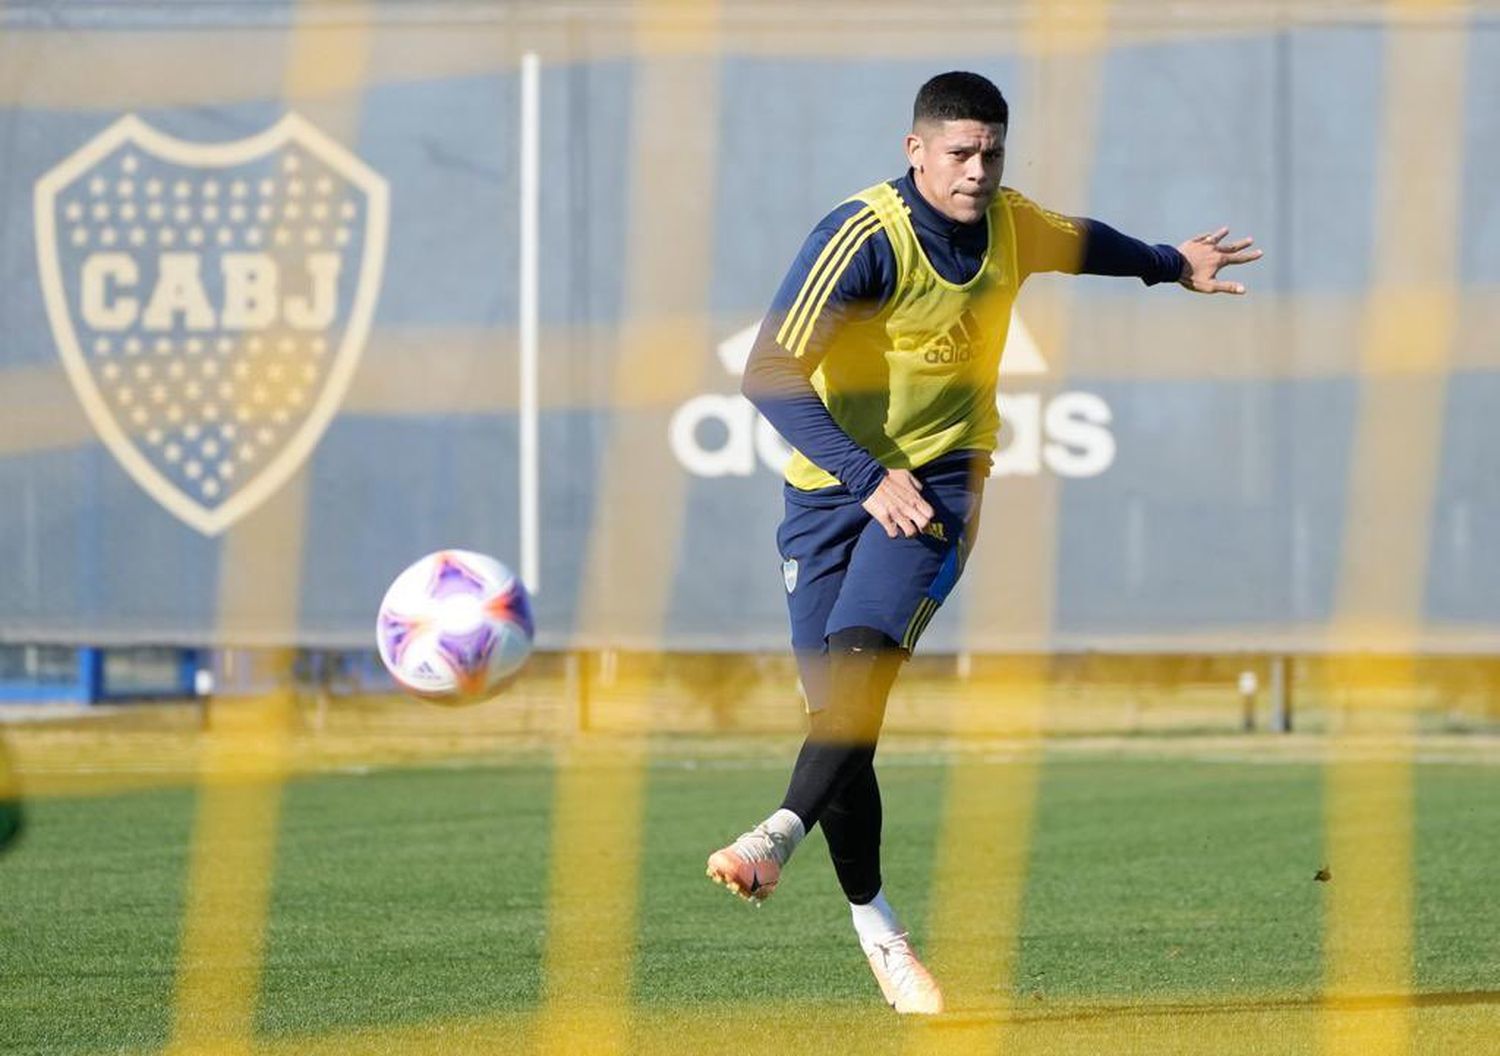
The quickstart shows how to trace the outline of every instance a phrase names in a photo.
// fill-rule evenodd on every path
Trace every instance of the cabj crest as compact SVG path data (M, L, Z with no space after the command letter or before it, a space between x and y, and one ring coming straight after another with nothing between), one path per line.
M387 183L358 158L293 113L258 135L228 143L190 143L167 136L128 114L37 181L34 206L39 265L51 328L68 376L95 430L126 471L165 508L203 534L217 534L271 495L311 453L346 392L370 328L385 255L388 218Z

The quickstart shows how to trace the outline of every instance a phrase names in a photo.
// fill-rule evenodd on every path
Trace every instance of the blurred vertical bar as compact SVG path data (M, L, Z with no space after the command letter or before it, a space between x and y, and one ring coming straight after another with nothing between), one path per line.
M304 466L270 500L226 533L221 551L217 633L219 643L277 643L265 656L267 691L250 699L218 702L202 744L199 790L178 973L171 1052L247 1053L252 1049L263 957L289 726L294 714L292 663L295 653L308 479ZM288 105L335 138L351 146L357 139L370 48L368 14L363 3L341 5L337 24L314 20L314 2L303 0L290 31L282 92Z
M521 578L532 593L539 591L539 457L538 444L539 176L540 57L534 52L526 52L521 59L519 250L519 385L520 427L519 431Z
M715 4L641 0L634 8L634 72L628 234L623 270L626 307L607 398L612 414L600 464L595 511L581 583L579 637L587 643L658 646L669 613L684 515L685 480L665 441L666 409L694 391L712 354L706 316L712 261L718 133L718 16ZM555 782L545 993L540 1039L543 1052L617 1053L628 1050L647 740L639 730L622 732L612 719L610 695L601 694L592 704L590 732L579 732L559 753ZM611 695L650 695L649 675L633 675L627 664ZM619 643L609 637L621 627L635 627L637 642Z
M911 1035L914 1051L992 1052L1006 1045L1041 754L1056 586L1057 480L1042 475L1032 480L1002 478L989 482L981 541L966 573L960 649L968 651L1000 637L1026 651L996 667L983 666L958 695L947 725L953 744L932 879L929 953L951 1007L997 1011L965 1034ZM1111 10L1108 0L1068 5L1028 4L1023 38L1030 75L1027 113L1013 108L1013 124L1028 130L1019 143L1008 141L1010 164L1037 167L1039 186L1022 190L1048 207L1081 213L1093 165L1102 57L1107 53ZM1055 369L1062 369L1069 296L1058 284L1041 297L1029 290L1024 304L1033 335ZM976 742L999 734L1014 740L1015 757L1003 762L987 761Z
M1455 317L1466 41L1463 25L1443 22L1449 5L1402 0L1391 5L1386 29L1385 104L1381 128L1374 217L1376 255L1360 335L1361 371L1338 593L1328 648L1339 660L1330 666L1331 679L1357 702L1331 740L1325 776L1326 852L1332 878L1326 890L1324 1051L1335 1055L1394 1056L1411 1051L1414 810L1411 763L1418 684L1414 653L1420 648L1434 491L1441 455L1443 411ZM1352 1010L1374 997L1378 1007Z

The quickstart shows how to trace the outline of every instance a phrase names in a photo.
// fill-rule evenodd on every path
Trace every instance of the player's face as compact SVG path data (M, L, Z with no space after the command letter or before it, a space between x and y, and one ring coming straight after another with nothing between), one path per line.
M999 189L1003 169L1006 126L971 120L952 120L917 126L906 140L908 158L913 168L918 188L931 204L948 218L964 223L974 223L981 220Z

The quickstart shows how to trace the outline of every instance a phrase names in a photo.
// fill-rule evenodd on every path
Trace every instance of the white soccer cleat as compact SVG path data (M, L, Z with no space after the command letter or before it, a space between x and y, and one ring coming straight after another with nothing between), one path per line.
M713 853L707 861L706 875L745 900L758 905L771 895L779 882L781 863L789 853L784 850L785 838L760 826L742 835L731 844Z
M943 1000L940 988L930 973L918 958L911 944L907 933L903 932L872 944L864 949L871 968L886 1000L898 1013L933 1015L943 1012Z

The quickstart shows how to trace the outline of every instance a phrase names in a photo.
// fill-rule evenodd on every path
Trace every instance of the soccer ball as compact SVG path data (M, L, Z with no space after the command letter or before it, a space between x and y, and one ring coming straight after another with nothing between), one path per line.
M424 556L397 576L385 594L379 612L376 637L381 660L400 686L423 699L447 705L470 704L493 695L515 678L531 651L534 629L529 596L521 581L501 563L487 555L461 550L445 550Z

